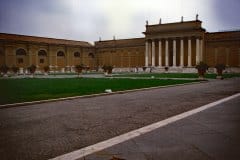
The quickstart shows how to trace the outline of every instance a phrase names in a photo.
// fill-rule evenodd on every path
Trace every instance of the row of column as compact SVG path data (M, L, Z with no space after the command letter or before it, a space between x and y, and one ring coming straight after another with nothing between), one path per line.
M145 49L146 47L145 56L145 66L149 66L149 53L153 54L152 55L151 58L151 62L152 66L156 66L155 63L156 53L155 48L155 40L151 40L153 41L151 43L147 41L146 40ZM203 48L203 40L199 38L196 38L196 64L198 64L201 60L202 62ZM188 41L188 56L187 65L188 67L192 67L192 39L189 38ZM184 65L184 40L182 39L180 39L180 66L183 67ZM169 66L169 42L167 38L165 41L165 66ZM173 39L173 58L172 56L173 62L173 67L176 67L177 65L176 60L177 62L177 54L176 39ZM158 63L160 67L163 66L162 63L162 57L163 59L162 52L162 40L158 40L159 51L157 52L159 53L158 60L159 63Z

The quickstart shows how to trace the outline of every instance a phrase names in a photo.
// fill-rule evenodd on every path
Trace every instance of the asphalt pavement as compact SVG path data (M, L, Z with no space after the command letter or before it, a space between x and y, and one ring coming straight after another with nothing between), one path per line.
M112 159L130 160L186 160L240 160L240 97L239 95L238 97L209 109L203 111L173 123L132 139L97 152L81 159L82 160L108 160Z
M9 108L0 109L0 150L1 160L49 159L108 139L159 121L186 111L193 109L220 99L240 92L240 78L217 80L204 83L173 87L156 89L141 91L103 96L88 98L83 98L38 104Z

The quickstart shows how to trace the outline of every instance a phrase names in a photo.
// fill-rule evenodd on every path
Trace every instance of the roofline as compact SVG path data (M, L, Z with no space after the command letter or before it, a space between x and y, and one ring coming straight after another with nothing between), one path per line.
M188 23L197 22L201 22L202 24L202 21L198 20L193 20L191 21L182 21L184 22L181 21L177 22L163 23L159 24L145 25L146 26L151 26L149 27L153 26L163 25L167 25L171 24L169 25L174 24Z
M198 29L199 31L203 31L203 32L207 33L205 28ZM176 32L176 31L165 31L165 32L162 32L162 33L172 33L172 32ZM146 31L141 33L144 34L146 36L147 33L149 33L149 32L146 32ZM156 31L154 31L150 33L160 33ZM181 32L184 32L180 30ZM178 33L179 31L177 31ZM196 31L196 30L195 30ZM160 32L161 33L161 32Z
M224 31L210 32L206 32L206 34L211 34L224 33L231 33L240 32L240 30L236 30L238 31Z
M115 41L128 40L134 40L141 39L145 39L145 37L136 37L138 38L133 38L119 39L105 40L98 41L94 41L94 43L97 42L97 43L100 42L106 42Z
M56 38L44 37L39 36L25 35L19 34L5 33L0 32L0 35L5 35L16 36L20 36L32 38L38 38L42 39L55 40L63 41L76 42L80 42L90 44L88 45L92 46L92 44L86 41L81 41L66 39L60 39ZM43 43L45 43L44 41Z

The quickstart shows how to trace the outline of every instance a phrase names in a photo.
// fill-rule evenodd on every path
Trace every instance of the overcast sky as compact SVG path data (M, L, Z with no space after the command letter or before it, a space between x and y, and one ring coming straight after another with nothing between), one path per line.
M185 21L195 19L196 14L199 14L199 19L203 21L203 27L209 32L214 32L222 30L240 29L240 0L0 0L0 33L9 33L66 39L79 40L92 42L97 41L101 36L102 40L111 39L115 35L117 39L143 37L142 31L145 31L145 21L148 20L150 25L158 23L160 18L162 18L162 23L166 23L180 21L183 15Z

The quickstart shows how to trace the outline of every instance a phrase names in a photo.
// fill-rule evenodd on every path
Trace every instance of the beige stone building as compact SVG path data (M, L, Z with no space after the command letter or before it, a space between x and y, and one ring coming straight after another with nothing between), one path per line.
M88 42L76 41L66 40L47 38L27 36L8 34L0 33L0 64L5 64L10 67L14 66L18 66L20 68L20 72L25 72L27 67L33 64L37 66L37 71L42 71L44 66L49 66L51 70L55 70L63 72L67 71L74 71L74 66L80 64L84 64L93 68L95 63L94 55L95 51L94 47Z
M137 68L150 67L155 71L162 72L166 66L171 72L195 72L194 66L201 61L206 62L209 66L213 67L217 64L225 64L230 72L240 72L240 31L235 31L208 33L202 26L202 22L197 19L193 21L184 21L173 23L150 25L146 24L146 30L142 33L146 36L142 38L125 39L119 40L96 41L94 45L87 42L37 37L0 33L0 65L5 64L10 67L14 65L20 67L22 72L32 64L36 65L38 71L42 71L44 66L49 66L51 71L68 72L74 72L74 66L78 64L84 64L94 70L104 65L113 65L116 71L132 71Z
M133 39L129 39L115 40L103 41L95 42L96 55L97 60L97 65L99 66L108 65L112 65L120 71L127 71L132 68L132 69L138 67L143 67L145 63L144 56L145 58L145 39L143 38L137 38Z

